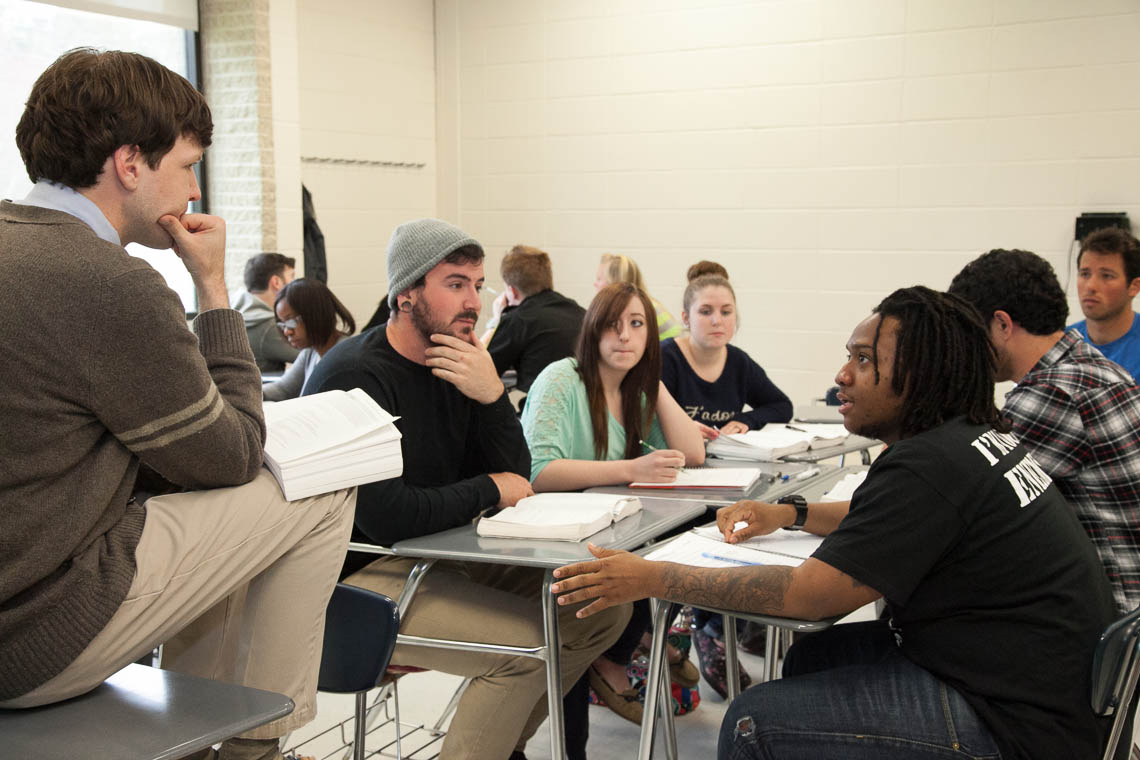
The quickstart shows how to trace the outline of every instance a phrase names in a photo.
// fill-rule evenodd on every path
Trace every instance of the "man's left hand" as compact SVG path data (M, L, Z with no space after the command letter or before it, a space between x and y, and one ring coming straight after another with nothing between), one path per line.
M609 607L652 596L655 579L655 563L628 552L605 549L590 543L587 548L598 560L573 564L556 569L553 576L559 581L551 586L552 593L559 594L558 603L562 605L594 599L592 603L577 612L576 617L585 618Z
M491 404L502 396L504 388L491 357L473 331L470 335L470 342L445 334L432 334L431 339L436 345L426 349L427 363L434 375L454 385L466 396L482 404Z

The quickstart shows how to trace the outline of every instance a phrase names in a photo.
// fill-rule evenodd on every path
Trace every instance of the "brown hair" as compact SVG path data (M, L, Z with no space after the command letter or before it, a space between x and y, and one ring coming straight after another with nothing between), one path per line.
M252 293L260 293L266 291L269 286L269 280L274 276L284 277L285 269L295 268L295 259L276 252L263 252L250 257L246 262L243 273L244 284L247 290Z
M600 356L599 345L603 333L614 326L633 297L638 297L644 306L647 331L645 351L638 363L627 372L620 385L622 417L626 435L625 458L632 459L641 455L640 441L647 435L655 415L661 371L661 358L656 313L647 292L630 283L611 283L597 292L585 315L576 350L577 370L585 385L593 432L596 459L604 460L608 449L608 423L606 403L599 370Z
M736 298L734 290L726 277L721 276L714 274L705 274L690 280L683 294L682 303L684 312L689 312L690 308L698 293L702 290L709 287L724 287L731 293L734 302Z
M292 310L300 316L312 346L324 346L336 330L338 316L344 328L338 331L346 335L352 335L356 328L354 319L346 307L338 300L325 283L313 278L300 278L291 282L278 292L274 304L274 312L281 301L287 301Z
M500 272L505 283L518 289L523 296L527 297L553 288L552 269L549 254L537 248L523 245L515 245L504 257L501 263Z
M728 273L724 266L716 262L706 260L702 260L689 267L686 275L686 279L691 282L697 278L707 275L717 275L727 280L729 277Z
M641 291L647 292L641 272L635 261L625 255L608 253L603 253L601 259L607 282L612 284L625 282L632 284Z
M1098 229L1091 233L1081 242L1080 251L1077 257L1077 266L1079 267L1084 252L1089 251L1102 255L1108 255L1115 254L1120 255L1128 284L1140 276L1140 242L1125 230L1115 227Z
M210 146L213 126L210 111L202 95L185 79L150 58L136 53L78 48L63 54L44 71L34 84L16 129L16 142L31 181L46 180L77 189L95 186L107 158L122 146L137 146L150 168L155 170L180 136L194 141L203 149Z

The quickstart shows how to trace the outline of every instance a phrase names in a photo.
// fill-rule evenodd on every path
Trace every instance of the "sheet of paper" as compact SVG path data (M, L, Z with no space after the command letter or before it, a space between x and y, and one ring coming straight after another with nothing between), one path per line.
M801 561L792 557L725 544L689 532L681 535L647 554L645 558L654 561L665 561L701 567L711 567L715 568L766 565L798 566Z
M796 531L779 530L767 535L753 537L737 544L725 544L722 534L714 524L693 529L694 534L728 547L738 547L750 551L767 551L807 560L823 541L823 537ZM737 524L743 528L742 523Z
M864 481L868 471L848 474L821 497L821 502L831 502L850 501L855 491Z

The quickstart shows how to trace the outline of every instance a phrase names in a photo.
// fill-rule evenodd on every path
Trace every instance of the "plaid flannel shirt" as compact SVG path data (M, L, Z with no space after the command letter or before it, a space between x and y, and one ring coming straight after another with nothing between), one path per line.
M1003 414L1012 422L1014 434L1026 445L1072 506L1097 549L1121 612L1140 607L1140 390L1127 372L1082 340L1077 330L1067 332L1007 394Z

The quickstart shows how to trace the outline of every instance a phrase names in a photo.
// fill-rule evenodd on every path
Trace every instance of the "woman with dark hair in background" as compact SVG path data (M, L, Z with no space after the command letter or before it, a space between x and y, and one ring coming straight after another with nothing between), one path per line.
M304 384L322 356L342 339L355 332L355 322L349 311L321 281L302 277L291 282L278 293L274 306L279 328L291 346L301 350L296 359L280 380L263 386L263 395L266 401L279 401L297 397L301 394Z

